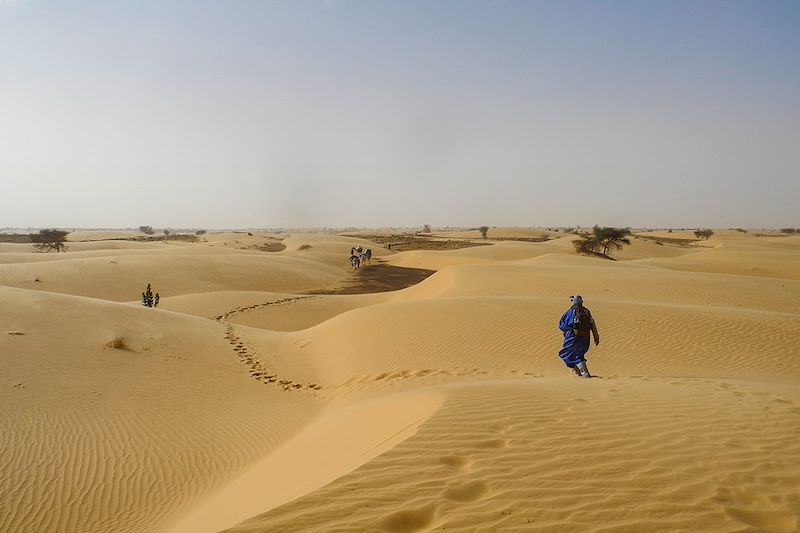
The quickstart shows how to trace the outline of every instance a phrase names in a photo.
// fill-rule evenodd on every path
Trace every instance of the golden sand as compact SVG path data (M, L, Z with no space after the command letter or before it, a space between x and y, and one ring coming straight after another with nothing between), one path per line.
M611 261L575 255L571 236L535 229L494 228L492 245L452 250L395 252L355 237L318 234L209 233L196 242L103 240L127 236L113 232L72 234L67 253L35 253L29 244L0 244L0 532L56 532L495 531L799 531L800 499L800 237L762 237L722 230L707 241L692 241L692 234L644 233ZM370 294L329 294L353 276L347 257L355 244L373 248L376 263L438 270L423 282L403 290ZM577 291L598 321L602 343L587 354L592 380L576 380L556 356L562 338L555 325ZM142 307L138 298L148 282L163 297L157 310ZM436 234L443 238L481 239L474 231ZM285 246L279 253L259 250L267 242Z

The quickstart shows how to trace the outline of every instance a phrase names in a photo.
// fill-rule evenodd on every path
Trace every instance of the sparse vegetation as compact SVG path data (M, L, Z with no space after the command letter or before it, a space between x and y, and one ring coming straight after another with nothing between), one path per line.
M487 239L487 235L489 228L488 226L480 226L478 229L481 234L483 239Z
M35 246L39 251L48 252L55 249L57 253L67 248L65 242L68 232L54 229L41 229L38 234L32 234L30 237Z
M150 226L139 226L139 230L147 235L151 235L154 234L154 229Z
M428 224L424 224L422 230L423 233L431 233L431 226Z
M208 232L205 230L197 230L195 233L195 235L202 236L200 235L204 235Z
M142 293L142 304L147 307L157 307L160 300L160 295L157 291L154 296L149 283L147 285L146 291Z
M278 241L269 241L262 244L254 245L247 248L254 249L265 252L278 252L282 251L286 249L286 245Z
M703 238L707 240L709 238L714 234L714 231L710 229L698 229L693 232L698 239Z
M114 349L124 350L128 350L129 348L125 342L124 338L121 336L116 336L113 338L104 345L105 348Z
M393 251L426 250L451 250L469 247L484 246L489 246L492 244L471 240L439 239L429 238L420 234L412 234L396 234L392 235L378 234L350 234L349 236L368 240L380 245L384 246Z
M163 234L166 236L169 236L172 232L173 231L168 228L166 228L163 230Z
M629 228L601 227L594 225L592 233L585 235L572 243L578 253L598 254L609 257L613 250L620 250L625 245L629 245L631 232Z
M791 234L800 233L800 229L796 228L782 228L781 227L780 232L786 234Z

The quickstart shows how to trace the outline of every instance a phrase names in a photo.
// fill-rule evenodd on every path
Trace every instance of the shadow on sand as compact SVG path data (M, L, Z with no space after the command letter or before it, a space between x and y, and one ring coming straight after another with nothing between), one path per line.
M309 293L326 295L339 294L362 294L392 291L402 289L417 284L436 272L435 270L420 269L394 266L380 263L375 263L355 270L342 286L336 289L313 291Z

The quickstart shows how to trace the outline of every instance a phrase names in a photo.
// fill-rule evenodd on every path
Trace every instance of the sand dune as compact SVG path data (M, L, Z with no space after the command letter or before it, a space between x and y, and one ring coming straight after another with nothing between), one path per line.
M441 406L441 394L435 390L381 396L376 399L333 410L315 420L278 450L266 456L262 462L249 469L247 473L222 489L206 502L168 530L173 533L188 532L195 533L220 531L228 526L234 525L266 508L273 508L318 489L373 459L414 434L420 425Z
M800 271L797 267L798 257L797 249L800 244L800 237L787 237L752 238L753 243L742 240L720 240L710 239L708 245L713 245L713 248L704 248L698 253L667 260L657 259L649 259L645 262L664 268L704 272L709 272L800 280Z
M75 242L66 254L31 253L18 245L0 246L0 404L4 450L0 465L0 531L40 532L337 531L797 531L800 524L798 418L800 414L800 239L720 231L708 240L686 246L638 238L613 261L575 255L571 237L554 233L548 242L500 241L487 246L445 251L417 250L397 253L354 237L318 234L212 233L195 243L109 241ZM574 379L556 356L562 339L555 325L573 293L580 292L598 321L602 342L588 353L593 380ZM331 290L360 280L346 262L351 245L371 246L378 264L434 269L437 273L404 290L371 294L330 294ZM164 296L158 309L142 308L137 298L148 281ZM499 235L524 238L542 230L491 228ZM281 243L280 251L261 251L266 243Z
M190 294L198 292L236 290L253 290L277 292L302 292L334 286L343 278L343 268L332 266L327 262L301 257L260 255L255 253L199 254L121 254L112 259L106 257L65 259L57 261L0 265L0 283L10 286L93 297L117 301L136 301L148 283L165 296Z
M297 430L317 408L314 400L298 395L287 397L249 378L224 337L224 326L212 321L130 305L10 288L0 288L3 330L0 339L2 387L2 443L0 498L0 531L157 531L176 513L201 502L214 487L242 472ZM119 338L119 348L106 345ZM277 400L282 408L269 408Z
M717 531L796 531L798 502L794 489L800 469L796 428L784 423L798 414L797 396L791 401L781 394L744 383L722 380L626 378L597 380L579 388L560 378L502 381L445 387L446 403L413 437L326 487L228 530L232 532L291 531L424 531L441 529L463 531L650 531L700 530Z

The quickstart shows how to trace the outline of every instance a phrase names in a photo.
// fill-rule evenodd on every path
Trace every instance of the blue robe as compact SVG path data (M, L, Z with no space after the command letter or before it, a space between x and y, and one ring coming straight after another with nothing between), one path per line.
M565 334L562 348L559 352L559 356L567 367L573 368L579 363L587 361L585 356L589 349L590 343L590 336L582 337L574 335L573 326L577 318L576 307L572 307L564 313L559 323L559 329Z

